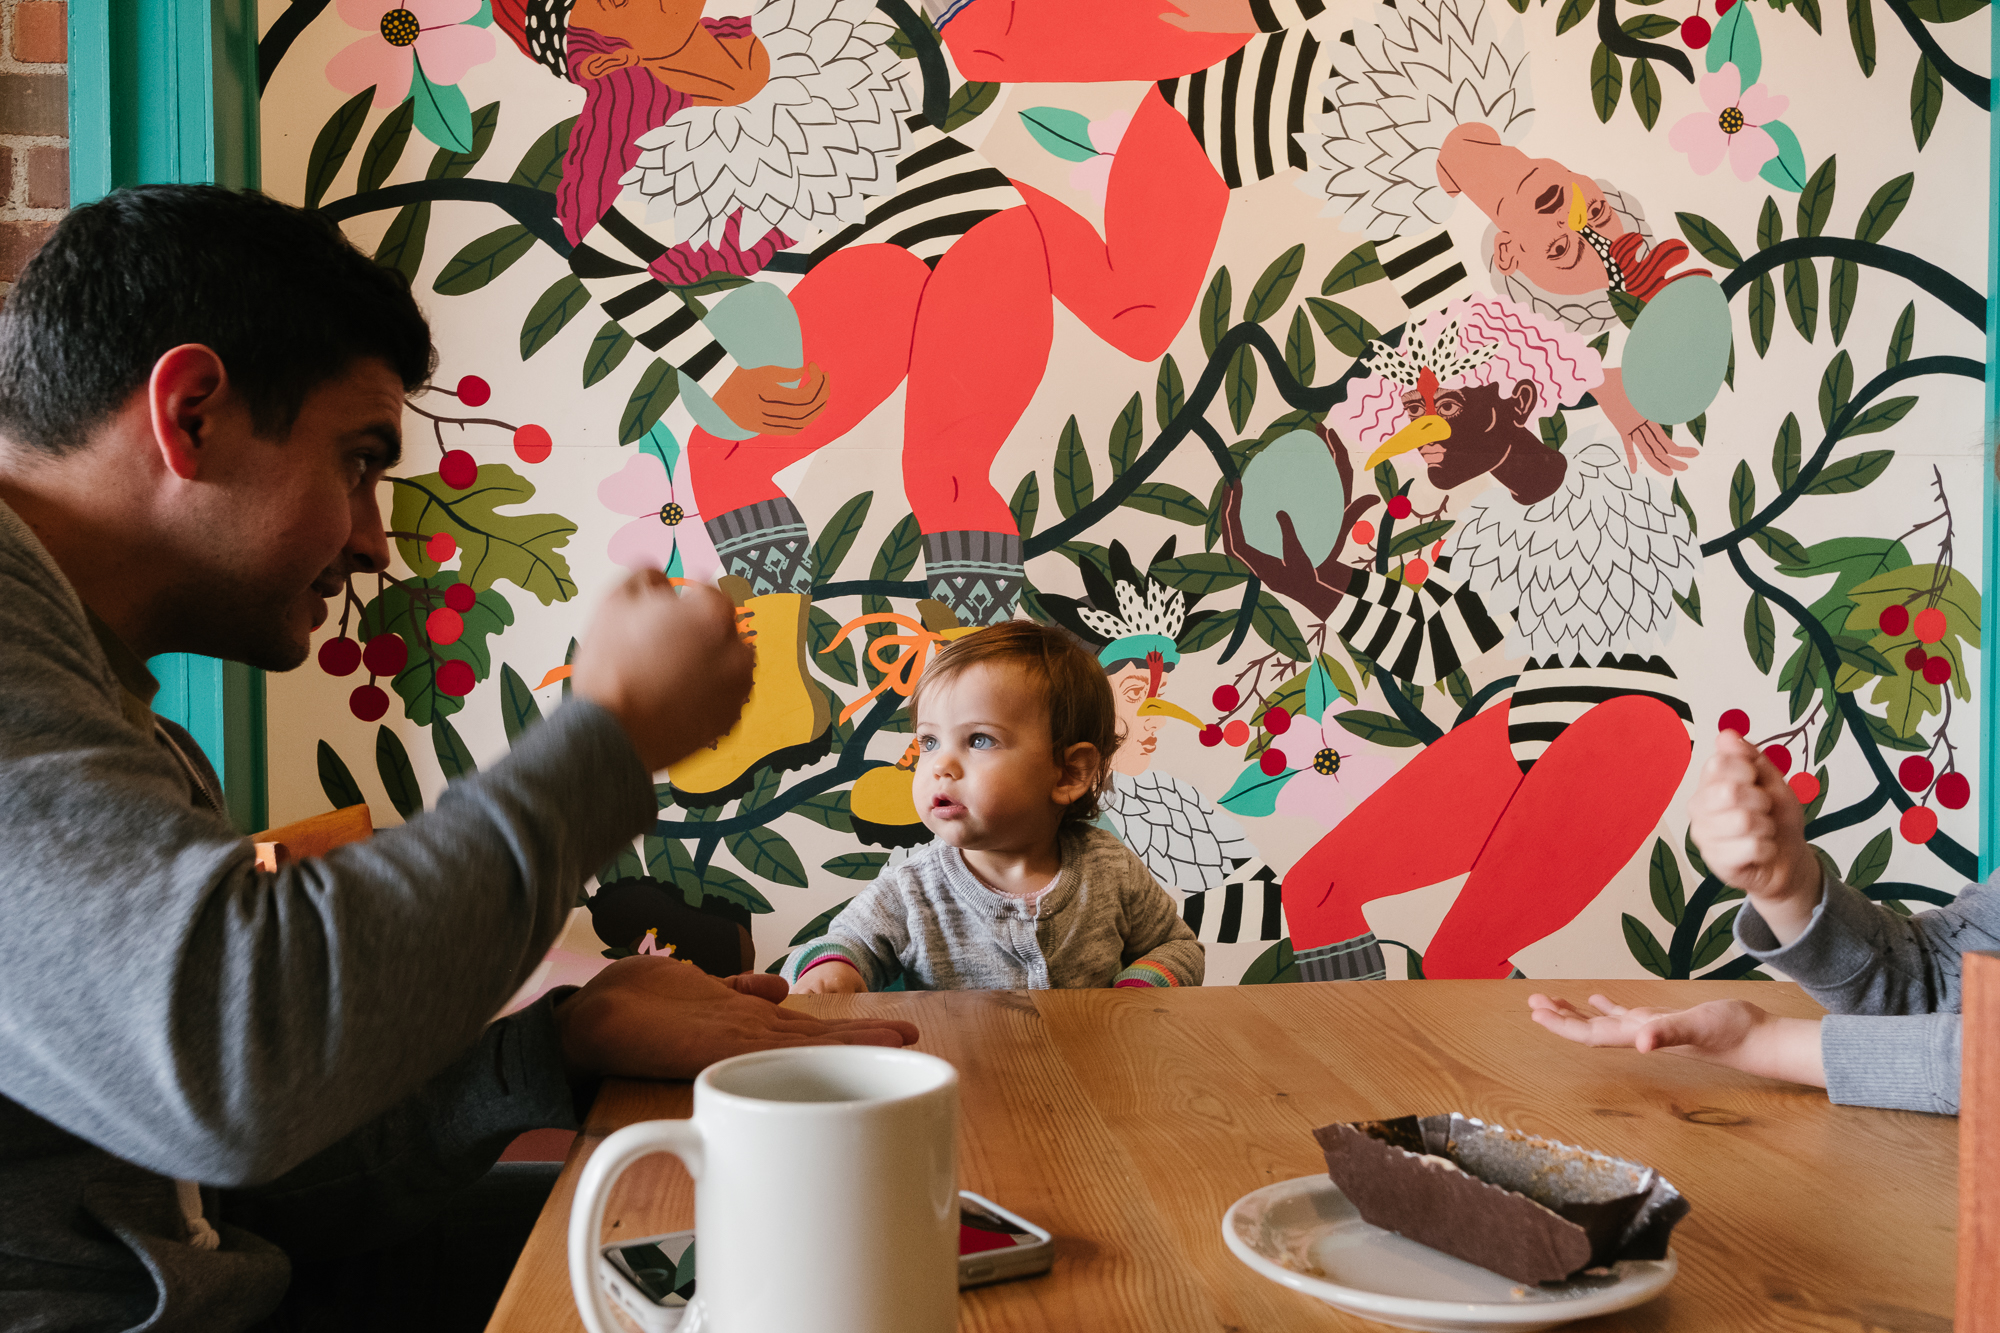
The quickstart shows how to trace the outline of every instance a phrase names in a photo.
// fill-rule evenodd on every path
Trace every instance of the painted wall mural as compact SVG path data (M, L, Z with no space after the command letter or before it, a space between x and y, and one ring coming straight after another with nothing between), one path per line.
M547 975L579 976L609 956L671 949L717 970L773 966L924 832L911 802L910 690L937 645L1017 615L1061 624L1099 656L1126 728L1105 821L1167 885L1210 952L1209 984L1379 977L1746 976L1728 930L1737 909L1687 839L1684 802L1719 727L1743 731L1788 772L1815 844L1842 876L1895 906L1942 903L1974 872L1988 78L1982 0L1668 0L1098 0L266 0L263 58L267 188L325 213L413 284L438 329L440 375L409 407L407 460L388 497L399 568L354 582L309 671L272 683L274 813L366 800L409 818L557 703L589 595L634 566L723 583L759 653L751 704L729 737L660 776L658 824L588 884Z

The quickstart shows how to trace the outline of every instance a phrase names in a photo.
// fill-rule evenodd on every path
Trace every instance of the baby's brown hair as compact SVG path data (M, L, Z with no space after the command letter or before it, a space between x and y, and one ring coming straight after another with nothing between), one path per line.
M1046 704L1054 755L1059 763L1070 746L1087 742L1096 748L1098 768L1095 784L1064 811L1063 827L1092 822L1099 816L1101 799L1110 786L1112 757L1122 741L1109 681L1100 665L1072 636L1055 626L1016 620L989 627L944 645L926 666L911 697L910 708L913 720L927 689L950 681L975 665L1007 662L1025 670Z

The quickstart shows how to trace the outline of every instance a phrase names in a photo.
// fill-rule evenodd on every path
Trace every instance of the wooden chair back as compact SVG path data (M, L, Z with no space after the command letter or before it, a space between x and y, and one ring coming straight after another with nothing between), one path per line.
M1960 1160L1956 1311L1956 1333L2000 1333L2000 953L1964 954L1962 1060L1959 1135Z
M271 871L294 861L321 856L336 847L373 836L372 820L367 804L358 804L264 831L253 836L259 869Z

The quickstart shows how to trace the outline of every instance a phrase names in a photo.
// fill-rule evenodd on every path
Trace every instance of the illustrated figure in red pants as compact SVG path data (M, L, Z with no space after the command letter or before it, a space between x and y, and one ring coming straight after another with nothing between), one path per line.
M1302 603L1391 680L1430 684L1506 641L1509 656L1527 658L1509 695L1431 743L1296 862L1284 880L1284 905L1302 975L1309 980L1380 978L1386 969L1363 909L1370 902L1471 872L1423 957L1428 978L1507 977L1514 953L1569 923L1589 904L1653 832L1687 768L1691 713L1651 640L1668 629L1696 570L1693 534L1664 482L1632 469L1595 428L1572 428L1566 452L1545 446L1534 423L1601 381L1602 365L1580 337L1497 297L1474 297L1413 327L1401 352L1374 343L1370 378L1328 417L1329 447L1342 450L1341 431L1368 452L1367 466L1416 450L1436 488L1449 492L1486 478L1489 485L1461 513L1434 572L1415 586L1331 558L1315 568L1281 512L1282 551L1261 551L1244 537L1240 491L1226 510L1225 546L1270 586Z

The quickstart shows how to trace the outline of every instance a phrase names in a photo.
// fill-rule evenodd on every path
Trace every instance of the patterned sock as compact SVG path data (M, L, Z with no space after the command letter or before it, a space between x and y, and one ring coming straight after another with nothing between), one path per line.
M752 587L752 595L812 592L811 542L802 516L789 499L781 497L739 508L707 520L705 525L720 557L724 573L744 578Z
M1295 952L1295 961L1300 968L1302 981L1380 980L1386 977L1385 960L1376 936L1370 932L1349 940Z
M1018 534L960 530L924 535L925 574L928 594L952 611L964 626L990 626L1011 619L1024 581L1022 542Z

